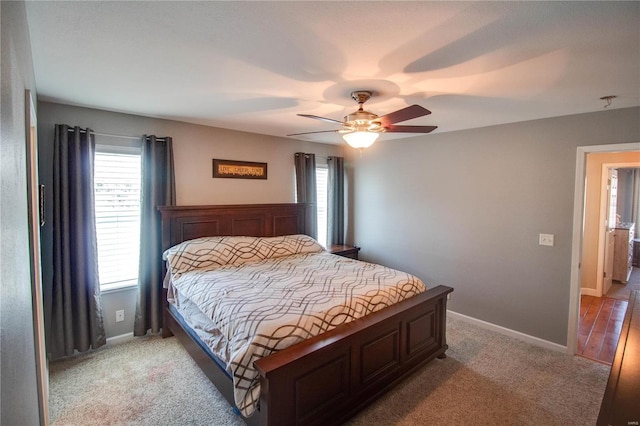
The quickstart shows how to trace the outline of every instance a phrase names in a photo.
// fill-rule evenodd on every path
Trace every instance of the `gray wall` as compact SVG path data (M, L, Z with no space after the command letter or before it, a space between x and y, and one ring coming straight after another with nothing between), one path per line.
M46 102L38 102L39 116L38 125L41 157L45 159L40 171L45 177L52 174L46 160L50 154L53 135L53 126L58 123L88 127L100 133L135 136L150 134L173 137L176 178L177 204L182 205L293 202L295 194L293 154L298 151L315 153L321 156L342 155L343 145L331 145L293 140L289 138L269 136L192 124L105 111ZM268 180L227 179L212 179L212 158L268 162Z
M52 176L51 162L54 125L61 123L92 128L95 132L134 136L149 134L173 137L176 179L177 205L185 205L264 203L293 202L295 198L295 189L293 157L295 152L312 152L322 157L329 155L343 155L343 145L327 145L198 125L45 102L38 102L38 119L40 175L41 182L50 187ZM102 300L107 337L118 336L132 331L136 294L133 289L103 294ZM212 158L268 162L268 180L212 179ZM51 209L46 209L46 224L42 233L42 246L43 278L45 289L50 288L51 276L52 248ZM115 310L125 309L125 322L115 323ZM47 191L46 205L52 204L51 191Z
M566 346L569 303L574 183L577 146L640 142L640 108L629 108L525 122L376 143L360 155L350 156L353 164L354 223L352 240L363 248L360 257L414 273L431 285L444 284L455 288L449 307L453 311ZM538 233L555 234L555 247L538 246Z
M0 381L0 423L4 425L35 425L39 423L39 416L37 391L32 300L30 279L27 191L25 108L25 88L35 92L33 69L24 3L1 1L0 5L1 25L1 169L0 191L1 209L0 232L3 247L0 251L0 268L2 275L0 282L0 327Z

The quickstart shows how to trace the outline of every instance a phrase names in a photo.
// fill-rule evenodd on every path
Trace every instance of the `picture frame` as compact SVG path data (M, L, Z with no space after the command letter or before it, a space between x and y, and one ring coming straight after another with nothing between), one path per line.
M267 179L267 163L232 160L220 159L213 159L213 178L224 178L247 179Z

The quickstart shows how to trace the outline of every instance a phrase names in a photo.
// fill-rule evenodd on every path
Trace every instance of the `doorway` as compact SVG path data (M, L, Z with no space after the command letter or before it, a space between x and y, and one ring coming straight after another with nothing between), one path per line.
M587 155L592 154L598 154L600 165L596 166L601 172L603 164L607 163L637 162L640 166L640 144L636 143L625 144L605 145L582 147L577 148L574 203L570 298L568 325L567 350L569 354L576 354L578 345L578 326L580 310L580 301L581 291L584 286L587 293L591 290L595 293L597 277L599 234L599 215L594 219L593 215L588 213L593 211L593 200L586 191L594 191L598 194L595 198L597 211L600 212L600 185L591 185L587 188ZM584 285L585 280L593 284ZM589 168L593 168L594 164L589 164ZM599 175L597 182L602 182ZM594 181L592 176L590 182Z
M585 214L585 228L583 256L583 274L581 282L581 294L585 294L598 297L605 296L611 290L614 280L620 283L626 283L628 273L622 279L620 270L622 258L620 252L616 258L616 251L620 249L622 231L633 223L637 235L638 218L637 208L631 208L633 203L637 203L638 195L633 193L639 190L629 188L630 171L634 171L640 167L640 158L638 161L611 163L601 163L601 187L599 197L599 212L595 208L595 200L589 199L597 196L596 189L587 187L586 191ZM598 167L601 160L607 161L611 158L626 158L640 157L640 153L631 152L627 153L597 154L598 158L593 159ZM597 258L590 258L587 243L597 248ZM588 275L593 269L590 264L596 261L595 276ZM587 169L589 169L590 156L587 160ZM618 182L622 183L622 187L618 188ZM596 167L591 167L591 174ZM589 234L597 229L597 233ZM591 176L594 181L596 176Z
M627 153L593 153L587 155L587 183L586 194L587 198L585 216L585 229L589 229L589 224L597 224L597 248L596 289L588 288L588 284L593 284L593 277L583 275L581 287L577 355L608 364L612 363L629 299L630 292L627 288L635 285L635 281L626 284L630 273L629 250L630 236L637 221L637 208L635 214L631 206L638 203L637 189L628 188L635 178L635 171L640 165L640 161L610 163L607 161L634 160L640 156L635 152ZM593 260L586 258L587 247L584 248L582 263L584 272L584 264ZM588 235L584 235L584 241L594 240ZM587 199L598 196L598 207L594 200ZM626 244L621 244L626 231ZM596 191L598 184L601 190ZM638 278L636 273L634 280Z

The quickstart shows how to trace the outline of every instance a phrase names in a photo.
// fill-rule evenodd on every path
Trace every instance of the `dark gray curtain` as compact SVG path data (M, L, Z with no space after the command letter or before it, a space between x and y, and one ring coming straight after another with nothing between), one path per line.
M161 220L157 207L164 205L175 205L175 189L172 141L170 137L160 138L144 135L142 143L142 175L141 220L139 274L139 282L134 327L134 335L139 336L145 335L149 329L153 333L159 332L162 326L162 288L163 278Z
M104 345L106 342L100 298L94 204L94 170L95 136L90 129L71 128L66 125L56 125L54 138L53 189L53 277L51 295L46 341L51 360L70 355L76 350L81 352Z
M312 203L312 211L307 220L307 229L313 238L317 238L317 210L316 167L315 154L299 153L295 153L294 157L296 181L296 201L300 203Z
M327 209L327 225L328 231L327 242L327 246L339 244L344 244L344 161L343 157L328 157L327 161L328 167L328 175L327 188L328 192Z

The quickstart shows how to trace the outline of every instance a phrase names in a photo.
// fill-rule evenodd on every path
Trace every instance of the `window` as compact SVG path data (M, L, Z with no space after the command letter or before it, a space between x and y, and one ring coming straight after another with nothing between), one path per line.
M327 212L328 208L327 203L328 196L327 192L328 172L328 165L316 165L316 179L317 213L317 241L324 246L326 246L327 240Z
M140 148L117 146L96 145L94 181L96 225L100 287L101 291L137 285L138 279L138 270L140 227L141 165Z

